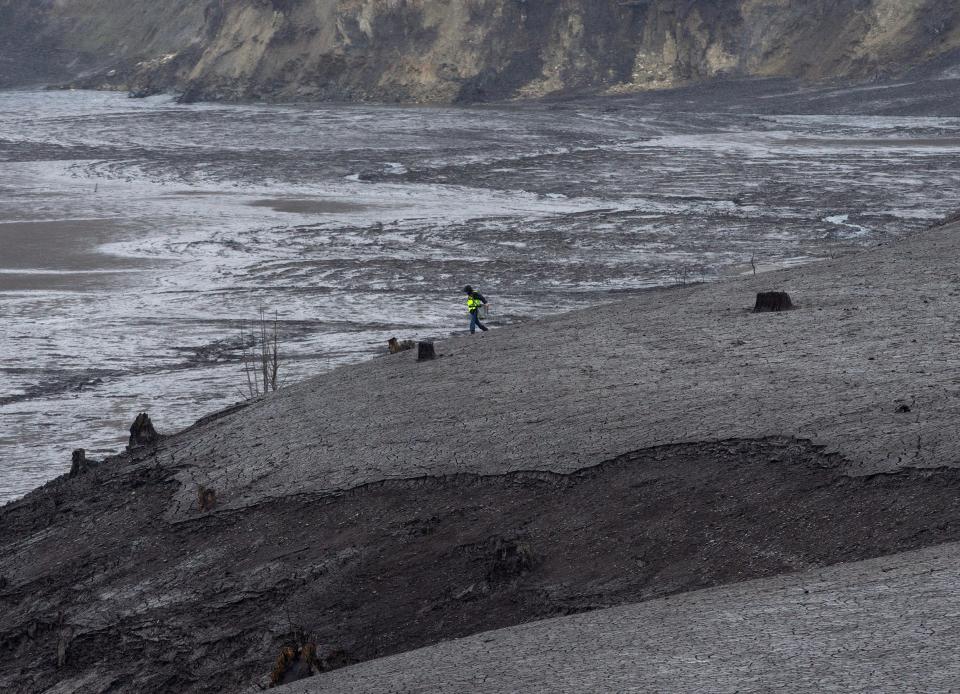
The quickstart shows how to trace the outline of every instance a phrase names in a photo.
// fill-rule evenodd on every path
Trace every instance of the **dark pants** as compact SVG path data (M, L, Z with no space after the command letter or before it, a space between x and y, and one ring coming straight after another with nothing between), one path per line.
M476 328L478 328L482 331L486 331L489 329L480 322L478 310L469 311L470 315L470 330L471 334L475 333Z

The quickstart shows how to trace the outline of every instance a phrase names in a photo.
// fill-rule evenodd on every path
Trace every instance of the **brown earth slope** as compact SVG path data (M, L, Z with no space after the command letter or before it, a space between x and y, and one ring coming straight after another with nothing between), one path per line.
M73 80L84 86L130 89L143 94L162 89L179 89L192 98L241 99L313 99L444 102L537 96L574 91L615 92L670 86L721 76L739 76L865 79L900 74L912 67L941 59L951 66L960 44L960 7L951 0L595 0L227 0L151 2L147 0L0 0L0 87L40 80Z

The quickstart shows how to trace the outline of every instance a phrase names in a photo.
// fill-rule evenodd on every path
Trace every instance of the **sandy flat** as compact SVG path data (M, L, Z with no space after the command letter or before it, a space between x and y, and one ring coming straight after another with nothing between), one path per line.
M101 282L114 282L115 278L98 277L101 273L107 275L144 267L146 262L138 259L118 257L96 252L97 246L120 237L125 230L117 221L106 219L77 219L73 220L0 222L0 290L59 289L82 285L87 286Z
M358 212L369 208L369 206L335 200L274 198L253 201L247 204L253 207L265 207L280 212L307 214L331 214L349 212Z
M960 148L960 138L913 138L907 137L865 138L796 138L783 140L781 144L795 146L827 147L872 148L892 149L909 148Z

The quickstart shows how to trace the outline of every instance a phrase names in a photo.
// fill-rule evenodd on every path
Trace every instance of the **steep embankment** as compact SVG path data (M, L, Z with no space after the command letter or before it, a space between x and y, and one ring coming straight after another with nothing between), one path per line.
M145 0L34 0L0 0L0 86L41 79L74 78L86 86L131 89L143 93L175 87L191 97L229 99L274 98L444 102L535 96L577 90L612 92L669 86L720 76L784 76L817 79L846 77L862 79L901 73L913 66L949 56L960 47L960 7L950 0L603 0L227 0L153 2Z
M186 69L192 66L202 50L209 11L205 4L179 0L164 2L108 0L0 0L0 88L42 82L63 82L85 75L106 86L120 86L132 81L132 74L151 75L167 86L175 85Z
M768 694L773 691L799 694L955 691L960 675L955 611L960 605L960 544L950 544L920 551L696 592L618 608L550 620L482 634L324 674L276 690L276 694L378 694L406 692L457 692L463 694L580 694L584 692L639 692Z

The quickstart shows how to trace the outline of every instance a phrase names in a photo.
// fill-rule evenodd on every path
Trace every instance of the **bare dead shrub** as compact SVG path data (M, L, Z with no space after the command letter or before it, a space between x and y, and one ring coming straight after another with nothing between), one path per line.
M246 383L246 396L251 400L279 388L280 353L278 332L279 322L276 311L272 320L267 317L266 311L262 306L259 310L258 322L251 335L246 334L241 324L242 361Z

